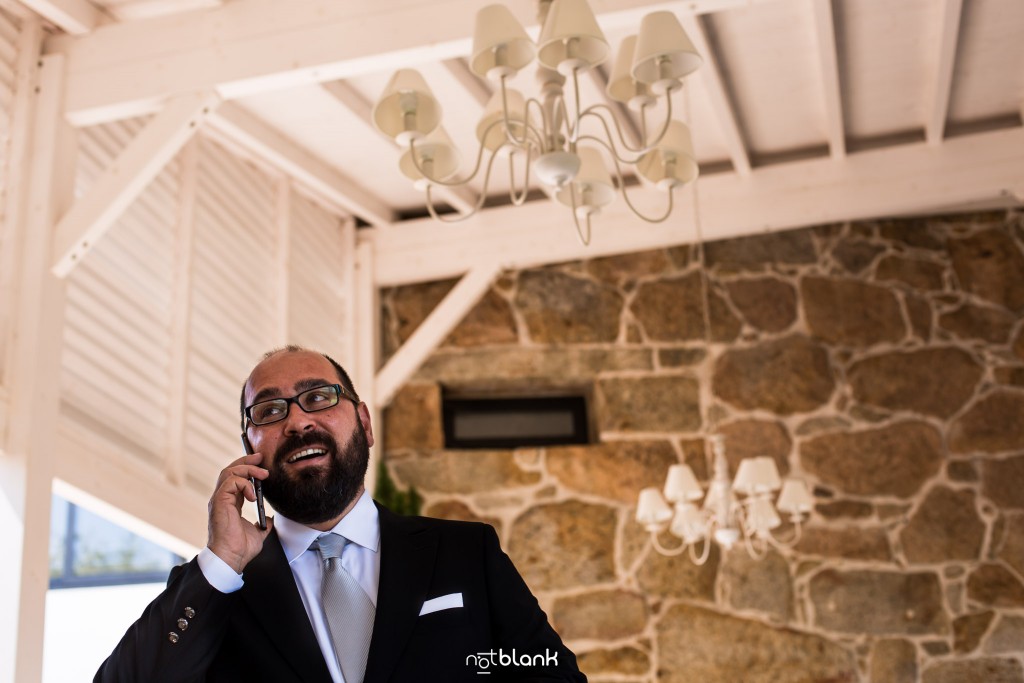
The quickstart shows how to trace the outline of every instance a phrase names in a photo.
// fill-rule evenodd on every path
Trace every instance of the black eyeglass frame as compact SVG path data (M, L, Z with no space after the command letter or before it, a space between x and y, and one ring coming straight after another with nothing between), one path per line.
M338 405L338 401L312 410L307 410L300 402L300 398L308 393L327 388L334 389L339 399L343 397L358 406L361 402L357 396L339 383L321 385L307 389L291 397L279 397L257 402L245 408L244 413L247 423L256 426L264 426L285 420L289 414L291 405L297 405L304 413L312 413L322 411ZM284 401L286 406L281 418L269 422L257 423L251 418L251 410L261 404Z

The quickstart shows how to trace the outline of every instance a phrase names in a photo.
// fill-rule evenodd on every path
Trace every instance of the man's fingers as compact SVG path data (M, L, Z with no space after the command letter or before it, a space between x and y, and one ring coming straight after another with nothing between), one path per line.
M265 479L269 476L269 471L257 465L243 464L237 464L224 469L220 474L216 486L218 488L231 477L235 477Z

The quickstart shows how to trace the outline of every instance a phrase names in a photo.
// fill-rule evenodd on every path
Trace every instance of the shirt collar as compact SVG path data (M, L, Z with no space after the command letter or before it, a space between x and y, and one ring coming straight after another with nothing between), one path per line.
M330 531L345 537L350 541L376 553L379 549L380 529L378 512L368 491L364 491L356 504ZM274 525L289 565L304 553L310 545L322 532L289 519L278 513L274 519Z

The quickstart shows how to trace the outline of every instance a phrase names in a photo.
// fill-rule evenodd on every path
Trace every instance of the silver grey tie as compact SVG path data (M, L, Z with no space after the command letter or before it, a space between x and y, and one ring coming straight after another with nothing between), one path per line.
M366 593L355 579L342 567L341 556L347 539L337 534L328 533L320 536L309 548L320 551L323 562L323 571L321 593L322 606L332 638L336 654L346 683L363 683L375 615L375 607Z

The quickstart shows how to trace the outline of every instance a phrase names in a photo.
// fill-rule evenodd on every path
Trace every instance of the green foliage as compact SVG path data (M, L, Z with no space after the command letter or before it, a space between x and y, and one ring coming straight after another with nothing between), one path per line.
M402 491L397 488L383 460L379 460L377 467L376 489L373 498L396 514L405 515L420 515L422 499L414 487L410 486L408 491Z

